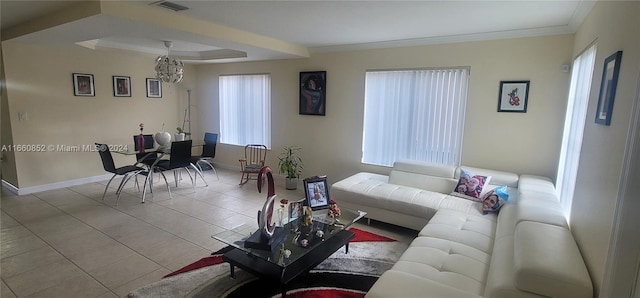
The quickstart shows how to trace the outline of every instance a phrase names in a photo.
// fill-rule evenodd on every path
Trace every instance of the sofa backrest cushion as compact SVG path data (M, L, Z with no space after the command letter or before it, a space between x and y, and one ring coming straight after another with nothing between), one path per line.
M389 183L394 184L407 186L447 194L453 190L457 182L454 178L455 167L447 165L438 164L408 160L399 160L394 163L394 166L389 176Z
M513 188L517 188L518 186L519 177L517 174L509 172L494 170L473 167L465 166L460 166L455 170L455 174L454 179L459 179L462 169L472 172L477 175L487 176L491 176L490 185L497 186L507 186ZM493 187L488 188L492 189Z
M542 201L534 202L530 200L521 201L517 204L517 217L516 224L525 221L530 221L554 225L561 227L568 228L568 225L559 203L547 202Z
M525 221L517 224L514 236L514 254L515 284L518 289L551 297L593 297L593 289L589 274L576 243L570 231L566 228L535 222Z
M549 178L540 176L530 175L520 175L518 183L518 189L520 193L543 193L549 195L557 196L556 190L554 184Z

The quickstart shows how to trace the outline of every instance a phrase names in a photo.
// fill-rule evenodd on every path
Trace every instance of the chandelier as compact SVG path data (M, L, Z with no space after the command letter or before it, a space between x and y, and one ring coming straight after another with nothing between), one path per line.
M182 61L178 58L169 56L169 51L172 46L172 41L164 41L164 44L167 48L167 55L159 56L156 60L156 65L155 69L157 73L156 77L164 82L169 83L177 83L182 81L184 72L184 65Z

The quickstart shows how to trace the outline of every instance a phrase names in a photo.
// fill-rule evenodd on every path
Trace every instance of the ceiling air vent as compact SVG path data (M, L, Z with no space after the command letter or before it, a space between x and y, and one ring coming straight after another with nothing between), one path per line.
M174 11L179 11L188 10L189 8L172 2L166 1L158 1L150 4L150 5L154 5L167 9Z

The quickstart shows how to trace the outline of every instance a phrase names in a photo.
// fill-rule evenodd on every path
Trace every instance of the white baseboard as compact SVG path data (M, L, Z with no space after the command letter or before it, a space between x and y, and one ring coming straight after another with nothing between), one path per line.
M101 175L83 178L53 183L22 188L18 188L3 179L1 185L13 193L19 195L24 195L39 192L56 189L96 182L107 180L111 178L112 174L105 174Z

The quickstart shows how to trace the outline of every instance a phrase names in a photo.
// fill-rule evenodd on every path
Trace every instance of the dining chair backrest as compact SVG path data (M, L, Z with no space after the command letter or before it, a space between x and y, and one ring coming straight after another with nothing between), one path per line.
M217 143L218 135L217 133L205 133L205 137L204 139L205 145L203 146L202 155L203 157L214 158L215 156Z
M208 144L209 143L211 143L216 144L218 139L218 134L216 133L212 133L206 132L204 138L204 142Z
M144 141L144 149L151 149L155 147L153 135L149 134L145 134L143 135ZM134 144L134 148L137 152L140 148L139 149L138 139L139 135L133 135Z
M157 153L137 153L136 156L136 160L141 160L139 159L145 158L144 164L145 163L152 164L153 162L157 157ZM143 135L144 141L144 149L151 149L155 147L153 135L149 134L145 134ZM138 142L138 139L139 135L133 135L134 144L134 148L136 152L137 151L140 150Z
M191 162L191 158L192 140L187 140L183 141L174 141L171 145L170 160L169 164L170 168L190 167Z
M95 143L97 151L99 152L102 162L104 170L108 172L115 173L116 169L114 161L110 151L107 145L99 143Z

